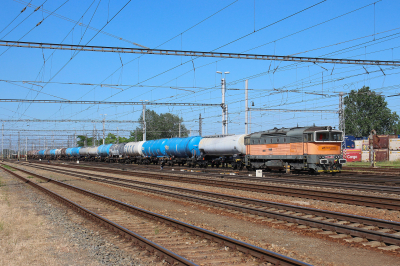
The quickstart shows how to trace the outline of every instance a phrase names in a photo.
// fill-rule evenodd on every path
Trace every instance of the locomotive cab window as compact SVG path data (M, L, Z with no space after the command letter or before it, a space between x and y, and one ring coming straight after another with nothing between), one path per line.
M306 133L308 134L304 134L304 142L310 142L314 141L313 134L314 133Z
M329 141L329 132L317 132L316 135L316 141Z
M321 132L316 132L316 141L322 141L337 142L341 142L342 140L342 132L341 132L323 131Z
M330 140L333 141L343 141L342 134L342 132L330 132Z

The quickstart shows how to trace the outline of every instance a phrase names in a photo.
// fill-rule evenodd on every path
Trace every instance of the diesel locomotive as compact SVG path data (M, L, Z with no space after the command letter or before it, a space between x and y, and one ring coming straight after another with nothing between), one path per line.
M269 170L276 169L284 169L290 167L291 171L327 172L332 173L341 171L343 165L346 161L341 154L341 146L343 139L343 135L341 131L332 129L330 126L322 127L313 127L277 128L261 132L251 134L245 137L246 154L245 157L245 166L249 169L265 169Z

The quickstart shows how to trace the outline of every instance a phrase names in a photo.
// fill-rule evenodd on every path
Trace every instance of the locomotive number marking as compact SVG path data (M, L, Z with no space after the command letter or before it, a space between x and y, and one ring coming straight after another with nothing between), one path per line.
M337 150L340 148L336 146L319 146L318 149L321 150Z

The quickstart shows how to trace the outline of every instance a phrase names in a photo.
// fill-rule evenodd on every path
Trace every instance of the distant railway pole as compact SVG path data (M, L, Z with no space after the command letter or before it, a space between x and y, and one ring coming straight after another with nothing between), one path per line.
M201 112L199 115L199 136L202 136L202 120L203 118L201 116Z
M105 145L105 116L108 114L101 114L99 115L103 115L103 123L102 121L103 125L103 145Z
M222 135L223 135L227 134L227 130L226 123L227 123L226 114L225 95L226 89L226 74L228 74L231 72L227 72L229 71L223 73L220 71L216 71L216 73L221 74L221 83L222 101L221 105L222 109ZM222 74L224 74L224 77L222 77Z
M20 158L20 132L18 132L18 152L17 157L19 161Z
M4 130L4 123L2 123L2 160L4 160L4 146L3 142Z
M344 106L344 102L343 95L344 97L344 92L340 92L339 95L339 130L341 130L343 132L342 137L343 135L342 150L342 154L344 159L346 159L346 144L345 129L345 125Z
M245 80L245 134L248 134L248 127L249 129L248 120L248 114L249 110L248 105L248 80Z
M26 143L25 156L26 162L27 160L27 151L28 141L26 136Z
M143 102L143 141L146 141L146 136L147 134L146 129L147 131L146 124L145 116L146 110L146 102L148 102L148 100L139 100Z

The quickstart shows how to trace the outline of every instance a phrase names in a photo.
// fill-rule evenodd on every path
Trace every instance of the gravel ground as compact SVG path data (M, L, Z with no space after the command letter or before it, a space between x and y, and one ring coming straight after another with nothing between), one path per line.
M358 244L347 244L342 241L333 239L302 230L289 230L282 227L278 224L268 223L257 220L247 215L237 215L215 208L211 208L192 203L160 196L109 186L81 180L75 178L40 170L32 170L37 173L62 179L69 183L98 193L103 194L145 209L156 212L239 239L270 250L304 261L317 265L400 265L399 257L389 252L362 247ZM296 204L303 204L315 207L320 206L324 209L329 209L329 206L350 213L360 208L361 212L367 213L371 210L374 215L380 215L378 210L371 208L359 207L343 204L338 204L320 201L306 200L289 197L224 189L172 182L143 179L149 182L160 183L198 189L202 188L205 190L261 199Z
M4 187L6 186L11 197L12 207L17 208L27 209L44 220L32 229L38 231L46 235L47 241L52 243L50 246L42 245L35 247L33 252L41 252L37 250L45 248L46 261L51 261L50 265L127 265L131 266L148 265L154 265L152 258L146 257L139 258L142 251L137 251L133 254L118 247L115 243L124 245L123 241L115 241L115 235L108 233L99 233L99 228L92 223L85 220L54 200L12 177L0 169L0 174ZM26 261L23 263L12 259L6 264L1 265L43 265L42 263L36 264L37 261ZM7 244L9 236L0 236L0 243ZM23 204L18 206L16 202L20 202Z

